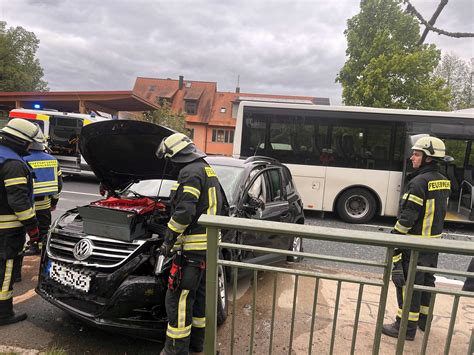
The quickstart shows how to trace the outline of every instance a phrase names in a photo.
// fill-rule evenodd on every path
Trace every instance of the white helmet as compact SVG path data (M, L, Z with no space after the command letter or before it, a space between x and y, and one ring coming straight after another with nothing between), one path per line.
M27 120L17 118L13 118L8 123L1 131L15 137L19 138L24 141L28 142L32 142L36 141L36 137L41 130L38 125Z
M415 144L410 148L413 150L423 151L426 155L433 158L444 159L446 155L446 150L444 142L440 139L435 137L426 136L417 140Z
M206 156L203 152L199 151L194 144L191 139L182 133L175 133L170 136L163 139L158 148L156 153L157 157L161 159L165 158L177 163L187 163Z
M34 139L35 139L30 148L30 149L35 150L43 151L45 149L46 139L41 129L40 129Z

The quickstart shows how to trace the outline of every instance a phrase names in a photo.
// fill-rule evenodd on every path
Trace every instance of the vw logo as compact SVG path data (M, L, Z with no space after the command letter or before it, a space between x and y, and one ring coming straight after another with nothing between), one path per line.
M82 239L74 245L73 254L76 259L80 261L84 260L91 256L93 252L93 242L88 239Z

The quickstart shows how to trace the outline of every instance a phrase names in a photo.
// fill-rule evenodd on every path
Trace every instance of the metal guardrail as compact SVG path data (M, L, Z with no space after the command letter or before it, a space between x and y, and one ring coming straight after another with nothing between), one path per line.
M377 286L381 288L372 354L379 354L381 334L389 287L393 252L395 248L408 249L412 251L405 291L405 300L401 319L400 332L396 348L396 354L403 354L406 330L408 325L409 308L414 290L432 293L427 323L422 345L421 353L425 354L428 342L433 313L433 307L437 294L453 295L454 299L444 353L449 353L460 297L474 297L474 293L444 288L414 285L416 271L433 272L442 274L474 277L473 273L423 267L417 267L417 262L420 251L474 256L474 242L421 238L383 233L351 230L323 227L253 220L230 217L203 215L198 222L208 228L207 272L206 277L206 317L205 354L216 354L217 318L217 290L218 264L233 270L233 306L231 332L231 353L234 353L235 306L238 269L246 269L253 270L254 276L252 307L252 318L249 348L249 353L253 354L255 327L256 307L257 271L274 271L273 298L269 351L271 355L274 329L275 309L275 297L278 273L295 275L295 283L289 345L289 354L291 354L295 321L296 301L299 277L311 277L316 279L315 290L319 288L319 280L323 279L337 281L337 286L334 315L330 345L330 354L333 353L342 282L357 283L359 288L351 346L351 354L355 353L355 348L362 297L365 285ZM219 242L219 229L250 231L280 235L297 236L308 239L386 247L385 262L379 262L306 253L297 253L289 251ZM350 276L341 276L304 270L297 270L279 267L258 265L219 259L220 248L241 249L285 255L296 255L311 259L326 260L379 267L383 269L382 281L372 280ZM308 353L312 352L313 333L315 322L315 314L318 295L316 291L313 303L310 335ZM474 351L474 330L472 330L468 348L468 355Z

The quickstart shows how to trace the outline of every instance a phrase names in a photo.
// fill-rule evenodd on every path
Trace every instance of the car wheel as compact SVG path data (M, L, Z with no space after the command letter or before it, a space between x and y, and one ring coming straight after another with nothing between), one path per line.
M295 252L303 252L303 239L300 237L293 237L289 250ZM304 259L303 258L302 256L287 256L287 261L292 262L300 262Z
M376 211L376 201L371 192L361 188L354 188L344 192L339 198L337 202L337 211L341 219L346 222L353 223L365 223L372 219Z
M227 317L228 313L227 287L226 278L223 266L218 264L218 278L217 282L218 286L217 308L217 324L218 326L224 323Z

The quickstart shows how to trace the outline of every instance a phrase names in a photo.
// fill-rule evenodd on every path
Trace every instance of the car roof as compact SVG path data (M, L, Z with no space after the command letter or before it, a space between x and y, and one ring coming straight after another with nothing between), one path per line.
M245 159L246 160L227 156L207 156L205 159L209 164L214 165L218 165L239 167L246 168L250 166L269 165L269 164L274 165L283 166L280 162L275 159L268 157L258 156L252 157Z

